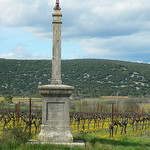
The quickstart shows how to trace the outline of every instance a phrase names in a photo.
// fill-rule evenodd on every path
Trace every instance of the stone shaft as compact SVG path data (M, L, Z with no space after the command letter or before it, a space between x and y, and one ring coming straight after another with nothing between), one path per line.
M54 13L52 14L53 18L53 49L52 54L53 52L52 61L52 73L51 84L54 85L58 85L62 84L61 77L61 26L62 22L61 19L62 15L60 11L61 10L54 10Z

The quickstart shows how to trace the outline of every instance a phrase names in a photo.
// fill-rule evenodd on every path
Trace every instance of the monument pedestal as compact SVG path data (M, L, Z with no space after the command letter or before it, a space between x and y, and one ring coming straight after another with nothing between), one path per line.
M44 85L39 87L40 93L43 97L43 103L42 118L42 122L41 131L38 137L38 140L42 142L59 142L59 143L63 142L72 143L73 141L73 137L71 133L70 134L69 123L69 98L73 91L74 87L65 85Z

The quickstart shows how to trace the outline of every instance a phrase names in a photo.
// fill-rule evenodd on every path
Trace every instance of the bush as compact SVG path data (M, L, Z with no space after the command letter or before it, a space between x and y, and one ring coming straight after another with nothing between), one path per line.
M3 133L1 137L2 137L1 140L7 143L8 141L8 144L10 140L12 142L19 143L26 142L29 138L29 134L26 132L24 132L23 128L19 126L15 126L17 127L11 127L6 129L4 133Z
M27 140L30 138L29 134L28 132L24 132L23 127L17 126L15 127L11 127L6 129L0 137L0 150L13 150L20 149L20 150L22 149L23 150L25 145L26 145Z
M133 110L133 112L137 111L137 109L138 105L136 100L134 99L126 99L119 101L119 107L123 110L125 110L127 107L129 113L130 112Z
M6 95L4 98L7 103L14 103L12 101L13 97L10 95Z

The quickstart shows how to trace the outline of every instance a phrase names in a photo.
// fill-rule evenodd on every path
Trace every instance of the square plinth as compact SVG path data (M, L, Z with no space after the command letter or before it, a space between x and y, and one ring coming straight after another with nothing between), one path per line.
M41 130L38 137L38 140L42 142L47 142L58 143L62 142L67 143L72 143L73 141L73 137L70 131L69 126L69 98L72 93L73 88L72 86L62 85L44 85L39 87L40 92L43 97L42 119L42 123Z

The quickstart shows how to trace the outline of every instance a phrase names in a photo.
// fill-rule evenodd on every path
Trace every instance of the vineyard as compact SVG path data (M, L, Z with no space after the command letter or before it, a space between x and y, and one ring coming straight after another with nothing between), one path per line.
M75 104L71 104L70 107L70 118L69 122L70 130L71 131L73 135L77 133L95 133L99 134L100 137L119 137L122 135L132 135L136 134L140 130L144 132L150 129L150 111L145 111L143 107L141 109L138 105L130 108L122 108L118 105L120 104L115 104L113 103L108 106L102 105L101 103L97 102L97 103L93 105L89 105L84 103L80 103L80 105ZM36 108L31 106L31 98L29 102L29 107L26 109L20 109L21 104L20 102L16 104L15 103L15 108L8 107L0 105L0 134L4 133L3 132L11 127L12 128L18 126L23 127L21 128L25 131L23 132L28 132L33 138L37 138L42 122L42 114L41 107L36 107Z

